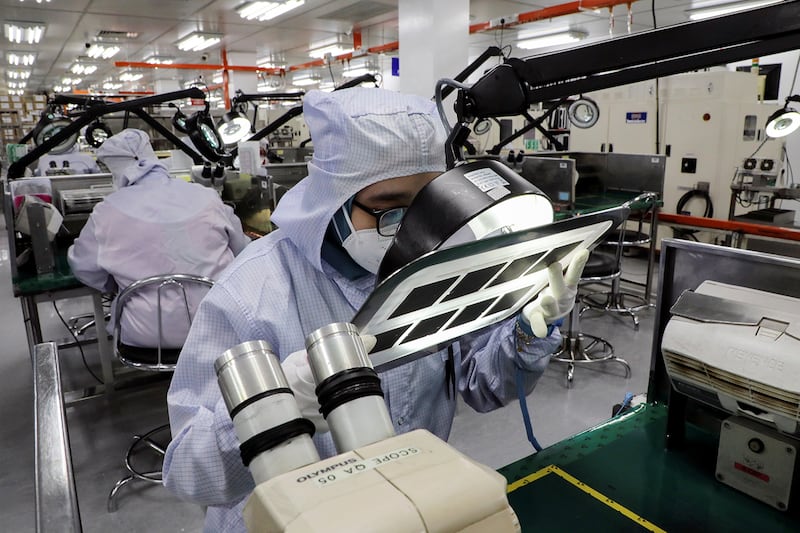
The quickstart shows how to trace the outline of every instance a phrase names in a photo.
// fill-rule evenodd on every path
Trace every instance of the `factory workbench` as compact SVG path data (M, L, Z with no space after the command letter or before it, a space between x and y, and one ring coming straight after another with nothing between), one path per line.
M685 444L679 450L665 449L665 434L667 423L667 409L664 405L642 404L629 412L500 469L508 481L509 500L520 520L523 531L551 532L612 531L741 532L768 531L772 533L800 531L800 510L796 506L783 513L715 480L717 436L687 423Z

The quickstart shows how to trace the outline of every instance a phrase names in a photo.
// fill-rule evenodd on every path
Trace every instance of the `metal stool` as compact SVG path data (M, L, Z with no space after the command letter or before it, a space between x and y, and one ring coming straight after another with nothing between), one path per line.
M132 456L139 451L140 448L151 449L156 452L161 462L165 454L165 450L170 438L167 439L167 444L162 444L154 440L152 436L166 431L169 435L170 424L165 424L149 431L143 435L133 435L134 441L127 450L125 458L125 465L129 474L116 482L109 495L107 502L107 509L109 513L116 511L116 495L121 488L135 479L158 484L162 484L162 470L144 471L137 470L132 463Z
M647 218L653 219L655 210L658 204L658 195L654 193L643 193L625 204L629 206L634 204L645 205L637 211L638 225L638 230L629 230L625 228L625 223L610 233L608 238L601 247L592 252L592 255L605 253L602 265L597 266L589 277L591 282L611 282L610 290L591 293L583 296L579 301L586 306L582 311L589 309L606 312L618 313L630 316L634 324L634 328L638 330L639 324L638 312L651 306L648 298L620 290L621 274L621 261L624 249L651 243L652 235L642 232L642 225ZM613 250L610 254L607 249Z
M183 304L186 312L186 318L190 325L193 315L187 294L187 286L196 285L206 291L213 285L213 280L205 277L183 274L171 274L151 277L136 281L123 290L117 299L114 318L114 354L123 365L147 371L160 372L174 372L181 349L162 347L162 292L170 298L169 291L173 292L172 298L178 297ZM157 303L156 308L158 316L158 340L156 348L125 345L121 339L122 314L126 304L133 295L147 294L149 290L150 296L154 290ZM142 435L135 435L133 443L128 447L125 458L125 464L128 474L116 482L109 494L107 501L108 512L114 512L116 508L116 497L120 489L135 479L162 485L162 470L139 471L132 464L131 457L141 448L146 447L156 452L162 461L166 447L154 439L154 435L169 431L169 424L164 424Z
M624 360L616 356L613 347L610 342L601 337L582 332L580 327L581 305L581 298L576 296L576 302L569 316L569 329L563 337L562 348L551 356L551 360L567 364L566 381L566 387L571 387L573 381L575 366L582 364L593 364L611 362L616 362L624 366L626 379L630 377L631 371L629 364ZM601 268L614 257L605 257L595 250L590 256L584 269L584 274L591 274L594 269ZM581 278L581 283L591 282L594 278L588 277Z

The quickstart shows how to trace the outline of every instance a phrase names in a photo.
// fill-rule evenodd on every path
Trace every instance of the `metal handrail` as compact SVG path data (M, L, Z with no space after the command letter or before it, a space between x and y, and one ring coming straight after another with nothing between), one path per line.
M67 426L61 385L56 342L38 343L34 348L35 451L35 489L36 533L58 532L63 533L81 533L82 529Z

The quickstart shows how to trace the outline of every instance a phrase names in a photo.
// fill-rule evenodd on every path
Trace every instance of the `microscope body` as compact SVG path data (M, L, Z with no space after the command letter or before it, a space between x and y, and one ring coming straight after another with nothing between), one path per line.
M249 533L283 532L300 533L343 531L402 532L520 532L519 521L507 501L505 477L487 467L468 458L426 430L418 430L389 438L285 473L258 485L250 496L244 511L245 522Z

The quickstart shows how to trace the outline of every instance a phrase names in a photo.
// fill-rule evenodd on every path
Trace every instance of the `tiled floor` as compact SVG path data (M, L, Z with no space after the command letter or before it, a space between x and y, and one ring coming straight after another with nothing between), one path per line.
M116 513L107 513L106 500L109 491L124 472L123 455L134 433L145 431L166 421L165 397L166 381L142 388L120 392L116 401L92 400L69 407L67 414L83 529L86 533L199 531L203 520L203 511L197 506L179 501L160 486L136 483L121 490ZM594 368L578 367L572 388L565 387L565 366L553 362L528 400L537 438L542 445L546 446L610 417L612 405L622 400L626 392L645 393L650 366L653 311L645 311L638 331L633 328L630 319L591 313L584 314L583 330L607 337L632 367L632 375L626 380L622 366L614 364ZM0 531L34 531L34 452L32 374L19 302L13 297L10 280L8 251L4 228L0 240L0 332L3 346L0 366ZM449 442L458 449L492 467L499 467L534 452L526 438L518 403L514 403L489 414L478 414L461 404ZM62 350L62 377L66 390L92 384L94 380L84 368L79 351L73 349ZM66 337L66 330L57 317L52 304L39 304L44 338L59 339ZM92 310L90 299L83 298L56 303L61 314L69 316ZM630 259L626 263L626 278L643 278L644 262ZM96 348L90 345L85 348L86 359L95 373L100 374Z

